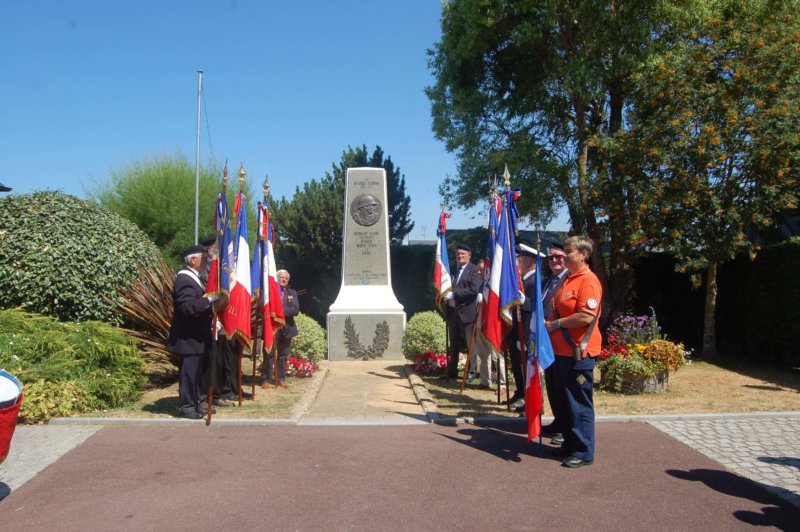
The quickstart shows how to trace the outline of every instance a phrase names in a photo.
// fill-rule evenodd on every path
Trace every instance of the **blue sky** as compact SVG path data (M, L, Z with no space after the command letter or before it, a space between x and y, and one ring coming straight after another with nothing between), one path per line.
M201 161L228 159L233 171L243 162L256 191L268 173L274 197L291 196L297 186L328 171L347 146L380 145L405 175L415 228L410 238L433 238L440 200L437 187L446 175L455 175L455 159L431 133L430 105L422 90L432 83L426 52L440 37L440 2L436 0L220 1L201 0L77 1L0 0L0 181L21 193L54 188L81 197L112 170L155 155L183 153L193 162L195 157L198 69L203 69L204 108L201 129ZM484 215L455 209L449 227L464 228L484 224ZM565 229L568 222L560 217L550 229Z

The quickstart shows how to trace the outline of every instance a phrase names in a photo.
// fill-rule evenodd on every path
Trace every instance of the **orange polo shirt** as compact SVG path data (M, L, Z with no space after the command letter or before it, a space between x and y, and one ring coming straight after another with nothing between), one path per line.
M565 318L577 312L584 312L599 317L601 312L602 288L598 279L587 265L578 272L569 275L553 298L552 303L559 314L555 314L549 309L550 319ZM555 355L568 356L573 356L573 348L566 340L561 330L556 329L549 333ZM599 324L595 323L586 351L591 356L595 356L601 352L602 337L599 328ZM575 344L579 346L588 326L566 329Z

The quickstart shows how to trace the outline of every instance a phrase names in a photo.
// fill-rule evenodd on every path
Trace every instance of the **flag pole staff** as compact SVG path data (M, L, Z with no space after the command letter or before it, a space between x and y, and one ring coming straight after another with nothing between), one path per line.
M540 387L540 394L542 398L542 404L539 408L539 425L542 426L543 408L543 399L545 390L543 381L541 379L539 383ZM541 242L540 233L537 228L537 269L541 263L540 256ZM541 428L539 431L539 457L543 458L543 438ZM539 350L533 352L534 354L536 363L534 367L536 371L539 371L538 356ZM538 273L541 279L541 272Z
M445 337L446 350L445 352L447 361L447 365L449 368L449 362L451 358L449 342L450 330L450 326L448 318L449 311L448 310L447 301L444 305ZM440 207L441 211L439 225L441 226L443 217L445 212L445 204L440 202ZM446 368L445 373L447 382L449 383L448 371ZM445 248L442 253L446 254L449 252ZM451 291L455 288L451 283Z
M522 309L520 304L516 305L517 327L520 357L520 361L524 382L522 383L525 387L528 378L527 373L527 343L523 333L524 327L522 319ZM506 164L503 176L507 191L511 191L511 176ZM517 266L518 280L521 286L522 284L522 279L519 273L519 266ZM515 238L518 237L518 231L515 224L514 233ZM509 211L507 215L510 221L511 214Z
M198 70L198 89L197 112L196 145L195 184L195 200L194 223L194 244L198 246L199 208L199 178L200 144L201 112L202 84L202 80L203 70Z
M258 212L258 232L257 237L258 243L257 252L259 253L260 271L263 279L263 274L265 266L264 261L264 255L258 247L265 246L269 228L267 222L269 184L268 179L268 175L265 175L265 179L262 185L263 195L262 205L266 212L264 218ZM253 363L252 398L255 399L256 383L256 361L262 354L266 334L264 309L262 308L259 300L258 308L256 334L256 341L253 353ZM262 295L260 299L263 299L264 290L268 290L268 286L261 286ZM261 364L265 363L264 359Z
M242 380L242 369L243 347L240 340L237 344L237 355L238 361L237 365L238 379L238 404L241 408L243 399ZM240 162L240 168L238 172L239 180L239 194L243 194L243 189L246 173L243 167L243 163ZM237 215L237 221L239 216L246 215L246 204L241 201L239 213Z
M209 384L207 396L207 412L206 427L211 424L213 401L213 377L216 366L216 350L213 345L209 357ZM216 306L212 302L212 307L214 319L212 321L212 335L214 339L214 344L219 341L217 330L218 319ZM227 159L223 171L222 194L226 193L228 174ZM221 266L221 236L218 231L216 237L217 247L218 262ZM215 231L217 230L215 220ZM219 275L219 269L216 274Z

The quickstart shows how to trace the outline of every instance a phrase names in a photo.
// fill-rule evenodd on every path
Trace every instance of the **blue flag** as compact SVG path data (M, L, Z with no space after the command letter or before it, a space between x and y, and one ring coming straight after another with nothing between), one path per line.
M544 321L544 314L541 291L541 258L537 252L537 264L535 276L535 307L532 301L532 314L530 326L530 340L532 344L532 348L528 350L528 358L530 359L534 356L538 358L538 365L543 370L547 369L555 360L552 345Z

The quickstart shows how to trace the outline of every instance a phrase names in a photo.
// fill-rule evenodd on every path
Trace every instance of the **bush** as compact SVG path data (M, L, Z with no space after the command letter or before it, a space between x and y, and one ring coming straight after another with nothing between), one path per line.
M292 341L292 353L294 357L306 360L314 364L327 357L327 342L325 330L312 318L300 312L295 318L295 322L298 330L298 335Z
M0 311L0 365L19 378L25 387L25 399L21 414L27 421L38 421L54 416L122 406L138 399L147 380L143 373L144 364L134 341L121 331L108 324L99 322L61 323L51 318L28 313L18 309Z
M57 192L46 191L27 195L10 195L0 200L0 298L3 308L21 307L32 312L53 316L65 321L99 320L119 323L121 318L115 311L113 302L120 290L129 284L142 268L155 265L159 251L135 225L93 203Z
M409 320L403 335L402 342L402 350L405 357L410 360L414 360L417 355L430 351L437 354L445 353L446 347L446 332L445 323L442 317L435 311L424 311L416 314Z

